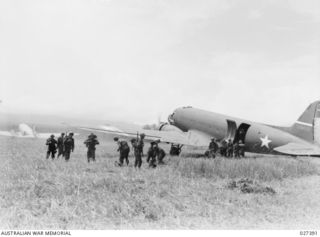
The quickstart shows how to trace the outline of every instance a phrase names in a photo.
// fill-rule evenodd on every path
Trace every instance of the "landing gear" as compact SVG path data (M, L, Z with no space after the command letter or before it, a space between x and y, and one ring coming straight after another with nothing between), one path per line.
M181 149L183 146L184 145L175 144L171 144L170 153L171 156L179 156L180 152L181 154Z

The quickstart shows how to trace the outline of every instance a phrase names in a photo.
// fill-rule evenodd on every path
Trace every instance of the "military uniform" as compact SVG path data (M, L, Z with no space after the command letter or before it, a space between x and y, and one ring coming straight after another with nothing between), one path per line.
M232 139L230 139L227 144L227 157L228 157L232 158L233 156L233 144L231 140Z
M151 145L148 151L147 162L149 163L149 167L155 168L157 166L156 163L156 159L158 151L158 147L156 143L155 142L151 142Z
M237 142L235 142L233 146L234 157L237 158L241 157L240 156L239 149L239 143Z
M126 160L126 163L128 166L129 162L128 158L130 150L128 143L125 141L120 141L117 139L114 140L117 141L118 147L117 152L118 150L120 154L119 161L118 165L121 166L123 165L124 160Z
M181 152L182 145L176 144L171 144L171 146L169 154L172 156L179 156L179 155Z
M60 155L64 156L64 143L63 145L64 141L65 137L64 138L64 133L60 134L62 135L57 139L57 142L58 153L57 157L61 156Z
M51 153L51 158L54 159L55 157L57 141L55 140L53 135L51 135L51 137L47 139L46 144L48 147L46 158L48 159L50 156Z
M209 145L209 157L215 158L216 154L216 151L217 153L219 147L218 146L218 145L215 141L215 139L212 139Z
M97 140L97 136L93 134L92 134L90 135L89 135L87 140L84 143L88 149L87 152L87 156L88 164L92 158L92 161L95 161L95 150L96 150L95 146L99 144L99 141Z
M138 141L135 139L131 140L131 141L134 151L135 161L134 166L140 168L142 164L143 147L144 144L142 139L139 139Z
M157 156L158 160L158 164L164 164L163 160L166 155L165 151L161 148L159 147L158 146Z
M221 156L226 157L227 155L227 143L224 139L221 143L220 152Z
M71 133L67 136L66 137L64 141L64 149L65 159L67 162L70 158L70 154L74 151L74 140L72 136L73 136L73 133Z

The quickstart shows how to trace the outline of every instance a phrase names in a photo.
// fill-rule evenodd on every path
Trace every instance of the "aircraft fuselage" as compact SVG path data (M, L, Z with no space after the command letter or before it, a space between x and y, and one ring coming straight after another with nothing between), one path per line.
M273 150L273 148L285 145L289 143L307 143L307 142L289 133L273 127L259 123L254 122L228 116L216 113L190 107L185 107L174 110L174 113L170 116L169 123L186 132L192 130L200 131L219 140L230 139L233 141L237 141L242 140L245 144L246 151L255 153L276 154L277 152Z

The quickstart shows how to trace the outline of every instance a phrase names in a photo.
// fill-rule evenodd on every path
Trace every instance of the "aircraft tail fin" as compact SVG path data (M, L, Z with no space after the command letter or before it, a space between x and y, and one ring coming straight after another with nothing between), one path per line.
M307 108L294 124L291 128L292 133L297 136L303 139L311 142L315 142L319 144L320 144L320 101L316 101L309 105Z

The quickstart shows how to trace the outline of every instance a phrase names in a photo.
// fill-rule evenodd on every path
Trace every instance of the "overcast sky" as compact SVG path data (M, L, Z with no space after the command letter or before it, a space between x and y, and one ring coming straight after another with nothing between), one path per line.
M0 0L0 95L2 111L36 112L115 119L144 123L155 122L160 114L163 120L177 107L187 105L258 121L283 125L293 123L308 104L320 98L320 1L316 0L265 1L191 0L57 0L53 1L41 0Z

